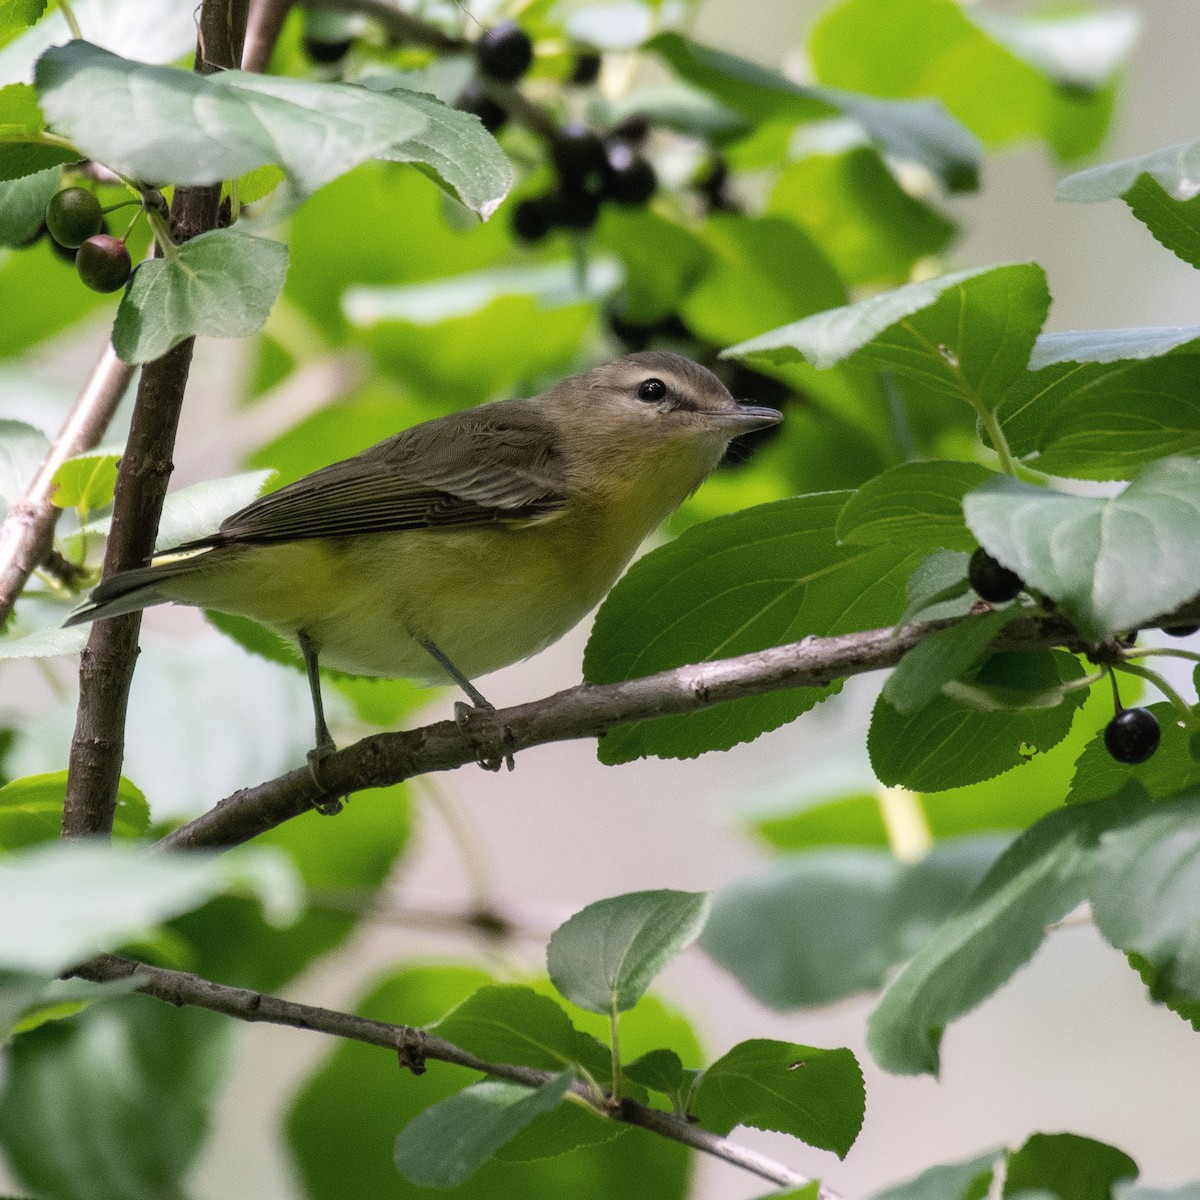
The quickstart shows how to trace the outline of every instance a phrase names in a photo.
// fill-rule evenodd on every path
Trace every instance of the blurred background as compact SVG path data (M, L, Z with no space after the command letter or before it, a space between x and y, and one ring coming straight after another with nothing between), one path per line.
M643 888L714 889L743 875L766 856L740 828L745 815L810 794L816 763L859 753L877 682L859 679L803 720L734 750L687 762L643 761L611 769L598 764L590 741L523 752L512 774L465 769L413 786L413 837L380 919L365 924L346 946L286 989L292 998L333 1007L351 1006L378 974L401 960L496 960L494 952L464 932L416 926L411 913L459 913L486 887L486 899L532 933L500 953L500 969L533 972L542 965L542 935L592 899ZM847 1161L747 1128L734 1135L852 1197L1001 1143L1019 1144L1031 1130L1068 1130L1113 1142L1139 1161L1144 1183L1165 1186L1200 1178L1192 1093L1200 1071L1200 1040L1177 1016L1147 1004L1138 978L1083 920L1054 932L1029 968L945 1035L941 1080L896 1078L875 1070L863 1042L873 996L791 1016L765 1010L695 948L664 974L659 992L692 1020L708 1054L716 1056L741 1039L759 1036L854 1049L866 1073L868 1119ZM1158 245L1120 203L1080 206L1055 203L1053 186L1065 171L1042 147L988 154L981 192L947 202L966 234L948 255L952 267L1035 260L1046 268L1053 297L1049 329L1198 323L1196 273ZM181 813L300 761L310 738L302 677L258 659L237 667L238 691L229 691L227 666L243 654L191 612L148 612L147 647L133 690L129 773L151 796L170 791L174 761L203 755L202 795L172 795ZM234 1194L281 1200L294 1195L292 1168L276 1139L281 1110L330 1047L318 1036L269 1027L240 1029L240 1052L191 1191L200 1200L220 1200ZM352 359L315 364L247 410L241 403L256 367L238 345L200 343L180 436L176 487L243 468L247 449L285 430L363 367ZM1148 0L1137 6L1142 26L1102 159L1117 159L1198 136L1194 62L1200 19L1195 0ZM698 39L775 67L801 63L805 32L824 4L811 0L706 0L693 30ZM0 414L49 424L70 399L106 337L107 310L2 369L22 384L0 393ZM69 666L58 663L58 679L5 669L3 704L41 713L37 745L24 747L12 773L62 761L71 712L54 694L70 680ZM547 653L486 680L484 691L500 707L578 683L587 622ZM701 1160L695 1194L707 1200L741 1200L769 1189L733 1167ZM237 758L225 754L220 730L247 722L261 737L237 740ZM403 719L417 724L449 715L448 693ZM181 671L201 683L183 702L169 683Z

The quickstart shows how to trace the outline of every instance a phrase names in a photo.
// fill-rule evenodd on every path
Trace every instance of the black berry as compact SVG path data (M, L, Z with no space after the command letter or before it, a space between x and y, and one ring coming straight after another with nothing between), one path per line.
M587 231L594 225L599 215L599 198L592 193L571 188L562 188L547 198L547 210L551 225L575 231Z
M93 193L85 188L71 187L57 192L50 200L47 206L45 217L47 227L54 240L61 246L72 249L79 247L89 238L101 232L103 225L103 215L100 204Z
M513 233L520 240L527 243L535 243L544 239L551 230L553 224L551 207L544 196L520 201L513 210L511 221Z
M456 101L456 106L459 110L470 113L478 117L489 132L497 133L506 123L508 114L503 107L486 95L478 81L471 81L462 91Z
M1106 727L1104 734L1105 744L1110 754L1116 761L1131 765L1144 762L1154 754L1159 744L1161 733L1158 721L1148 709L1134 707L1118 712Z
M127 248L121 240L107 234L97 234L84 242L79 248L76 260L76 268L80 278L86 286L97 292L106 293L117 291L127 283L132 272L131 259Z
M607 171L607 159L604 145L598 135L583 123L568 123L551 138L550 153L560 179L565 186L583 187L594 180L598 181Z
M598 78L602 64L602 58L599 53L592 51L580 53L576 56L572 72L568 82L575 85L584 86L594 83Z
M604 197L624 206L637 207L645 204L655 192L657 185L657 177L653 167L645 158L626 143L612 140L607 147L607 160L603 192Z
M988 554L982 547L975 551L970 560L968 571L968 578L972 587L982 599L991 603L1003 603L1016 597L1024 587L1024 583L1018 575L1004 567Z
M1190 624L1188 625L1175 625L1163 627L1163 632L1170 636L1180 638L1186 638L1200 631L1200 625Z
M625 117L611 132L613 138L635 146L645 141L649 134L651 126L650 120L645 114L634 112Z
M476 60L480 70L490 78L503 82L515 82L527 72L533 61L533 45L527 33L514 21L504 21L490 27L479 38L475 47Z
M314 63L325 65L331 65L341 62L351 49L352 41L348 39L329 41L309 36L304 36L302 43L304 54Z

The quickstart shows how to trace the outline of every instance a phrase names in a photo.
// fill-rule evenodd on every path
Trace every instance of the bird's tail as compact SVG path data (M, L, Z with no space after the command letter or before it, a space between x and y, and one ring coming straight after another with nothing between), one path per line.
M100 583L85 600L70 613L63 625L70 626L128 614L172 599L162 592L163 583L194 570L196 555L190 556L142 568L124 571Z

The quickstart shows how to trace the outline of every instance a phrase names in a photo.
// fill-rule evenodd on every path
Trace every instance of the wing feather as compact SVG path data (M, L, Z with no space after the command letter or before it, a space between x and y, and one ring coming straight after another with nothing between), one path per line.
M258 500L226 519L217 533L181 548L279 542L315 538L329 538L437 527L475 527L548 515L565 503L566 468L552 424L528 401L512 401L491 404L424 423L397 435L348 460L332 464Z

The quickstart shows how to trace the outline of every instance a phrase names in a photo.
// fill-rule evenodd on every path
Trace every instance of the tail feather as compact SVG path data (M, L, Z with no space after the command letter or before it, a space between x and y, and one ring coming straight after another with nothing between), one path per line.
M70 626L132 613L171 599L160 592L161 583L194 569L194 557L122 572L102 582L91 592L90 596L71 612L63 625Z

